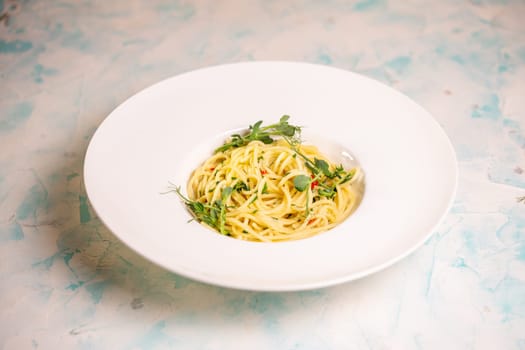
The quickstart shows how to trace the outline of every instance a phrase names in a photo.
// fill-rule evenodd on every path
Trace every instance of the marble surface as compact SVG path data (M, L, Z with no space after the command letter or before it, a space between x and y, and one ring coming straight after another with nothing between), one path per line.
M525 192L525 1L511 0L432 1L428 0L289 1L177 0L125 1L60 1L0 0L0 191L0 349L508 349L525 349L525 203L517 201ZM90 206L83 187L82 164L88 141L104 117L124 99L158 80L199 67L248 60L294 60L331 65L365 74L404 92L431 112L449 135L457 153L460 171L458 194L451 211L426 244L398 264L372 276L339 286L311 291L288 293L264 293L230 290L198 283L161 269L131 252L102 225Z

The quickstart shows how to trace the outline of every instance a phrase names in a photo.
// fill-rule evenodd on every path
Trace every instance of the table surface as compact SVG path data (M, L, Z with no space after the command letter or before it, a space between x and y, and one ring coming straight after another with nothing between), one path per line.
M525 349L525 202L517 201L525 192L525 2L512 0L432 1L428 0L290 1L186 1L182 0L122 1L18 1L0 0L0 159L0 346L4 349L422 349ZM158 80L200 67L249 60L286 60L319 63L358 72L399 89L431 112L448 134L457 153L460 171L458 192L452 208L432 237L412 255L382 272L354 282L314 291L275 293L238 291L202 284L164 270L131 252L101 224L90 205L83 186L82 165L88 142L102 120L123 100Z

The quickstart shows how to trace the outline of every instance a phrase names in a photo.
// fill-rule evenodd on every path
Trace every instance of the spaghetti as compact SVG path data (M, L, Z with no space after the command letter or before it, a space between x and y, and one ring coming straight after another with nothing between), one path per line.
M340 223L352 213L359 203L362 193L362 173L359 167L349 171L333 164L314 146L293 142L286 136L277 140L270 139L252 140L234 147L221 148L194 171L187 185L188 198L184 197L178 188L178 193L198 221L215 229L221 233L239 239L251 241L273 242L302 239L330 229Z

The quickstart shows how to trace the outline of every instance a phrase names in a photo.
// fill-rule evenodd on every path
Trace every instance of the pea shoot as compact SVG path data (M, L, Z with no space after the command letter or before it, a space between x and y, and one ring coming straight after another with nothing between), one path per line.
M192 214L194 219L199 222L204 223L220 232L222 234L229 235L229 233L225 227L227 206L225 205L233 190L233 187L226 187L222 189L221 198L215 201L211 204L203 203L191 200L182 194L180 186L174 188L174 192L178 195Z
M321 159L315 158L312 160L298 150L292 143L291 146L297 155L299 155L305 162L305 166L313 173L310 177L302 174L295 176L293 182L294 186L298 191L303 192L307 190L309 186L314 195L314 201L316 195L320 197L325 197L329 199L333 199L337 193L337 186L345 183L351 180L355 174L355 168L349 171L345 171L342 165L337 166L332 172L329 168L329 164L325 161ZM306 217L309 212L308 204L309 200L309 192L307 192L307 202L305 212Z
M223 152L232 148L236 148L244 146L253 141L260 141L267 145L273 143L275 135L286 139L290 143L295 144L300 143L300 136L301 127L290 125L288 121L290 117L287 115L283 115L277 123L266 126L261 126L263 121L261 120L252 125L249 126L249 131L245 135L237 134L233 134L228 142L216 149L214 153Z

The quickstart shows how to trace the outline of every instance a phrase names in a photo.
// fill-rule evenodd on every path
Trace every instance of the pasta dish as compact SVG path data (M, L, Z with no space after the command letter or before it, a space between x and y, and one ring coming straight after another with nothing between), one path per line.
M223 234L239 239L251 241L272 242L302 239L330 229L342 222L355 210L362 196L362 173L359 167L348 170L331 162L315 146L302 144L299 137L300 127L288 124L288 116L283 116L278 123L264 127L260 121L253 125L245 135L235 134L209 158L193 172L187 185L187 196L183 195L179 187L175 189L196 220Z

